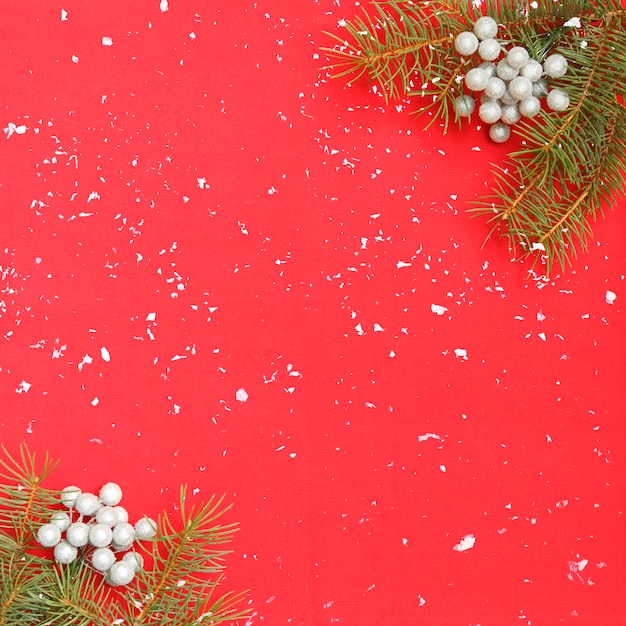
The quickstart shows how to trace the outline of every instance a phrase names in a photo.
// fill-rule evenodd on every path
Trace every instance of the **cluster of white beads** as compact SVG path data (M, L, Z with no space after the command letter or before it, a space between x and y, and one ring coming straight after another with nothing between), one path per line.
M61 564L69 564L78 557L79 551L88 552L87 557L94 569L105 575L105 580L112 586L126 585L132 581L135 575L143 566L143 556L131 549L136 540L150 539L156 535L156 521L146 517L139 519L134 526L130 524L127 510L121 506L122 490L118 484L109 482L102 487L98 495L84 491L73 485L63 488L60 497L61 504L68 510L53 511L49 522L39 528L36 536L39 543L44 547L53 548L55 560ZM122 558L118 560L118 553L124 553Z
M505 50L503 44L497 40L498 24L493 18L484 15L473 24L473 31L464 31L457 35L454 42L455 49L460 55L468 57L477 53L482 62L479 66L469 70L465 77L465 86L474 93L481 93L478 115L483 122L490 125L489 136L494 142L501 143L509 138L511 125L516 123L523 117L531 118L537 115L541 109L540 99L545 97L548 108L554 111L564 111L569 105L569 98L566 92L557 88L549 89L547 79L563 77L568 69L568 61L563 55L553 54L547 57L542 64L531 57L525 47L515 46ZM456 113L462 117L468 117L475 111L476 101L471 95L459 95L455 102Z

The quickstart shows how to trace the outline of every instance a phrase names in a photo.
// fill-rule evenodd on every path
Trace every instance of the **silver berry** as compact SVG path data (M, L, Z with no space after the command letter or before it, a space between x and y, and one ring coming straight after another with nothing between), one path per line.
M547 99L547 104L550 109L554 111L559 112L563 111L567 109L570 103L570 99L566 92L556 88L551 90L548 94Z
M527 78L523 76L518 76L511 80L508 86L508 90L511 96L517 100L523 100L531 96L533 87L532 82Z
M475 109L475 103L474 99L470 96L466 95L459 95L455 100L454 105L456 112L459 117L468 117L472 114Z
M144 517L136 522L135 526L134 526L136 538L140 540L149 539L156 535L157 525L155 521L150 518Z
M505 123L510 125L515 124L521 119L521 115L517 103L516 104L506 105L501 106L501 121Z
M89 543L93 546L99 548L107 547L112 542L112 530L110 526L98 523L90 527L89 536Z
M75 504L77 498L82 492L80 488L76 486L72 485L64 488L61 492L60 497L62 504L68 508L73 508Z
M492 61L496 59L500 56L501 50L501 45L497 40L493 39L485 39L480 42L478 49L478 53L481 59L488 61Z
M519 69L513 67L508 63L507 59L503 59L498 62L496 72L498 77L505 81L509 81L516 77L519 73Z
M510 66L519 70L526 65L529 59L529 54L525 47L517 46L510 49L507 55L506 60Z
M568 65L567 59L562 54L552 54L545 59L543 66L545 74L550 78L559 78L563 76L567 73Z
M541 108L541 103L539 99L531 95L531 96L519 102L518 106L520 114L525 117L532 117L536 116L539 112Z
M119 586L126 585L131 582L135 574L135 569L132 563L123 560L115 563L111 566L107 573L107 581L113 586Z
M494 100L489 100L491 101L484 102L479 108L478 114L480 119L484 122L488 124L492 124L496 122L500 119L501 115L501 107L499 103Z
M471 68L468 72L465 78L465 83L468 89L475 91L482 91L486 86L489 79L489 75L486 70L479 68Z
M538 98L543 98L547 96L548 92L548 84L545 78L541 78L533 83L533 90L532 95Z
M525 77L534 82L540 79L543 74L543 68L541 64L537 61L533 59L530 59L525 66L520 69L520 75Z
M83 547L88 543L90 526L83 522L75 522L69 526L66 532L66 539L72 546L79 547Z
M95 494L84 492L79 495L76 499L75 504L76 511L81 515L90 516L94 515L100 507L101 504L98 498Z
M113 506L118 505L122 498L122 491L119 485L113 482L107 482L101 489L99 493L99 498L103 505L109 506Z
M498 24L491 16L484 16L477 19L473 27L473 31L479 40L483 40L496 37L498 30Z
M511 133L510 127L506 124L501 122L497 122L490 127L489 132L489 136L492 141L496 143L502 143L506 142L509 138Z
M57 562L61 564L68 564L72 562L76 559L78 553L78 549L65 540L61 540L54 548L54 557Z
M114 552L109 548L103 547L95 550L91 558L92 565L97 570L101 572L107 572L116 560Z
M52 547L58 544L61 539L61 529L56 525L52 523L41 525L37 532L37 541L44 547Z
M506 83L501 79L496 76L489 79L484 91L487 97L494 99L499 99L505 94L506 90Z
M461 56L471 56L478 48L479 43L478 39L474 33L469 31L464 31L457 35L454 42L455 49Z

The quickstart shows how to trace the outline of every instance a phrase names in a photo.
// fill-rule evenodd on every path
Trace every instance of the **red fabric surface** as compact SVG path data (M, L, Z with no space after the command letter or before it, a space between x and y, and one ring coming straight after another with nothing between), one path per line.
M227 563L225 588L250 589L251 624L288 625L617 625L626 623L624 523L624 201L595 226L589 251L548 282L527 277L528 264L513 263L504 241L482 243L489 227L464 213L468 202L490 188L490 163L500 161L508 148L485 142L484 129L427 130L403 106L387 105L362 82L350 88L326 78L319 48L332 42L322 33L358 12L360 3L325 0L216 0L201 2L170 0L167 12L158 1L1 1L3 124L27 129L1 138L0 197L0 441L13 452L21 441L62 461L49 486L75 483L92 490L113 479L125 488L125 504L135 515L174 508L180 483L188 484L195 503L215 492L234 504L226 519L242 524ZM476 538L471 550L454 550L467 534Z

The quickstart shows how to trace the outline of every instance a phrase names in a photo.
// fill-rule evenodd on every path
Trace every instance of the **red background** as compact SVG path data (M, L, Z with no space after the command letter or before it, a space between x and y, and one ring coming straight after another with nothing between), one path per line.
M616 625L626 623L624 524L624 201L595 226L589 252L548 282L528 274L529 265L512 262L504 240L481 245L489 227L465 213L467 202L490 189L490 163L502 160L507 148L486 143L483 129L423 130L406 106L386 105L362 83L349 88L327 78L319 48L331 42L322 32L357 14L360 3L328 0L171 1L164 12L157 1L1 1L3 127L26 125L26 132L1 136L0 199L0 440L13 453L21 441L62 461L49 486L75 483L91 491L110 479L123 485L126 505L137 516L174 508L180 483L187 483L197 503L216 491L235 505L224 519L242 524L227 564L225 588L250 589L251 624L287 625ZM461 553L453 549L468 534L475 535L475 547ZM447 307L443 316L432 313L432 304ZM243 387L249 399L235 399Z

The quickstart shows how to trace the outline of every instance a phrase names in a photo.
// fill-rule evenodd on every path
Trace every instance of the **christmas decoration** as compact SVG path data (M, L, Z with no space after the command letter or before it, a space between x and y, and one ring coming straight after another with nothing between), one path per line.
M48 489L43 484L56 465L47 455L40 467L27 447L22 445L17 456L11 456L3 446L0 459L0 626L92 626L170 624L192 624L211 625L231 623L249 613L239 608L245 593L217 593L224 567L225 546L232 538L237 524L220 525L215 521L227 511L222 498L213 497L206 503L188 510L185 487L181 488L178 524L165 511L157 521L142 516L134 526L129 524L126 510L119 505L123 493L118 484L106 483L97 496L72 485L60 491Z
M563 269L589 244L592 221L624 194L624 146L626 138L626 11L619 0L559 0L468 2L460 0L410 1L393 0L368 4L360 17L341 23L345 30L340 34L329 33L337 45L323 48L331 63L327 67L333 77L346 77L352 82L367 74L387 100L403 98L416 105L415 113L432 115L426 127L438 122L446 133L453 118L461 126L477 114L480 121L490 125L487 134L496 143L505 143L513 132L519 138L501 166L494 168L492 193L472 203L471 214L487 218L492 227L489 235L505 236L516 258L532 257L531 272L542 259L548 276L556 264ZM473 96L482 93L479 107Z

